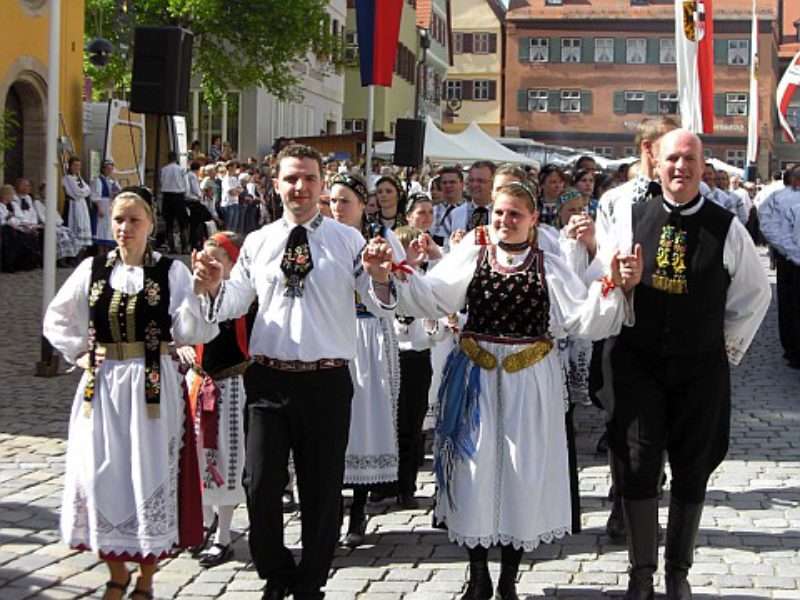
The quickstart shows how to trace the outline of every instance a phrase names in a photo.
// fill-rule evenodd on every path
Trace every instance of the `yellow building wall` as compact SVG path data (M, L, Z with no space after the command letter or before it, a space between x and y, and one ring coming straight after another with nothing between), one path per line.
M494 79L497 85L497 99L493 101L464 101L455 118L443 118L443 131L454 133L462 131L474 120L491 136L501 136L502 77L501 50L503 42L502 29L497 17L485 0L459 0L457 9L452 14L452 32L485 32L497 34L497 53L489 54L459 53L453 56L454 65L447 70L447 79Z
M46 112L46 85L48 69L49 2L42 2L18 0L2 0L3 11L0 26L0 109L4 109L9 88L24 75L25 79L41 90L43 107ZM82 107L83 85L84 0L61 0L60 87L60 108L68 134L72 139L77 155L81 155L83 112Z

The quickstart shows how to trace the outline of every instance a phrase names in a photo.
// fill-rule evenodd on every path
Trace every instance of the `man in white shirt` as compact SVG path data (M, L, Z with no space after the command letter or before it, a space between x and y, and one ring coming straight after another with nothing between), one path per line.
M353 389L347 364L356 354L356 316L353 293L368 294L385 308L392 309L395 303L386 271L382 270L371 284L362 264L363 237L358 230L323 217L317 209L323 185L321 155L309 146L294 144L285 147L278 156L275 183L284 204L284 217L248 235L229 280L222 282L220 264L201 253L195 264L195 291L200 294L205 317L212 321L224 321L245 314L254 300L259 302L249 350L254 363L244 375L247 402L245 416L246 454L244 479L250 522L249 546L259 576L267 580L264 598L280 600L290 591L296 600L315 600L324 596L320 589L325 584L339 534L342 485ZM287 466L290 449L293 455L301 503L303 554L298 565L283 542L282 496L287 482ZM373 241L364 254L389 259L388 245Z
M725 457L729 444L731 407L729 363L738 364L751 343L770 303L770 286L750 236L736 217L699 194L703 163L702 143L697 136L680 128L664 135L659 142L658 170L664 195L633 207L630 227L624 232L619 226L615 234L641 246L644 266L641 282L635 288L634 325L623 327L611 353L613 378L614 410L609 426L609 444L623 466L623 498L627 524L630 567L627 600L653 599L653 577L658 561L658 491L665 451L669 459L672 477L665 551L667 597L671 600L686 600L692 597L687 575L693 563L694 547L709 477Z
M780 342L784 352L784 357L792 368L800 369L800 340L797 336L795 324L800 310L800 302L794 282L800 275L800 269L790 259L791 252L792 218L794 207L800 203L800 165L792 169L789 175L788 185L775 189L765 197L758 210L759 225L761 232L774 251L777 284L778 320Z
M467 182L470 200L455 207L442 221L441 232L444 237L445 247L448 248L450 244L450 237L457 232L467 233L476 227L489 224L492 202L492 190L494 175L496 171L496 165L490 161L476 161L469 169Z
M446 231L444 224L449 214L464 202L463 191L464 182L461 170L455 166L447 166L440 169L437 175L442 194L442 201L434 206L434 223L429 232L434 241L441 246L445 244L446 238L450 236Z
M180 237L181 253L188 253L188 228L189 224L188 211L185 199L187 188L184 172L178 163L178 156L173 150L167 154L168 164L161 169L160 178L162 197L162 213L165 221L167 244L171 253L176 251L175 243L173 235L173 225L177 220L178 232Z

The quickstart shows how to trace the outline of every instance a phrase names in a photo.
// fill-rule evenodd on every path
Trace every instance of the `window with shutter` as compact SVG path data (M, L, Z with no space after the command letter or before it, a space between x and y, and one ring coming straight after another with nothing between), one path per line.
M490 80L474 80L473 83L472 95L472 99L476 101L488 101L490 98Z
M594 41L594 63L614 63L614 38L596 38Z
M548 112L549 108L549 99L550 93L548 90L538 89L527 90L527 97L526 101L527 105L527 110L531 112Z
M581 49L581 62L588 64L592 63L594 59L595 47L595 40L592 38L586 38L582 40Z
M581 59L581 38L561 38L561 62L566 63L579 63Z
M530 38L530 49L529 58L530 62L548 62L549 58L549 38Z
M628 38L626 41L626 62L629 64L645 64L647 55L647 38Z
M621 91L615 91L613 98L613 107L615 114L625 114L625 93Z
M719 39L714 39L714 61L716 65L727 65L727 40Z
M660 64L660 46L658 38L647 38L646 42L647 48L647 64Z
M528 89L521 89L517 91L517 110L521 112L526 112L529 110L528 105Z
M490 79L489 84L489 101L493 101L497 99L497 82Z
M472 84L473 82L470 80L462 80L462 100L473 100Z
M677 92L658 92L658 114L678 114L679 99Z
M463 48L463 53L469 54L473 52L473 34L464 32L463 35L463 40L462 44Z
M640 114L644 112L644 107L645 93L642 91L624 91L624 112L630 114Z
M561 54L559 50L561 47L561 38L553 37L555 38L550 38L550 47L552 50L550 53L550 62L561 62Z
M618 64L626 64L627 42L625 38L614 38L614 62Z
M660 64L676 64L675 38L661 38L659 41L660 52L659 59Z
M727 56L727 64L731 66L747 66L749 63L749 56L750 52L749 45L749 40L745 39L741 39L739 40L727 40L728 45Z
M746 116L748 112L748 94L744 93L725 93L726 101L726 110L725 112L726 116Z
M446 99L462 99L462 80L446 80L446 86L445 93Z
M527 37L520 37L518 44L518 58L521 63L525 63L530 62L531 58L531 38Z
M560 95L560 112L565 113L577 113L581 112L581 94L580 90L561 90Z
M547 111L553 113L558 113L560 110L561 94L561 90L549 90L548 93Z
M473 53L478 54L489 54L489 33L483 32L473 33Z
M497 34L493 33L489 33L489 53L497 53Z
M593 113L592 100L592 92L588 90L581 90L580 95L580 112L585 113Z
M454 54L459 54L463 53L463 34L460 32L453 32L453 50Z
M714 112L716 116L725 116L726 112L726 101L725 94L717 93L714 96Z
M646 92L644 99L644 113L650 115L658 114L658 92Z

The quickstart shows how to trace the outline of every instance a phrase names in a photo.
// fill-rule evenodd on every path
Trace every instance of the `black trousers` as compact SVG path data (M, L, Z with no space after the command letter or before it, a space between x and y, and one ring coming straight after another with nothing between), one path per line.
M631 347L618 338L611 355L615 404L609 427L611 449L623 464L623 497L628 500L643 500L657 497L663 459L665 450L672 469L671 494L685 502L703 502L709 476L722 461L728 449L730 430L730 377L725 349L699 356L664 357Z
M398 448L399 452L398 489L400 494L413 495L416 489L416 483L419 467L419 458L423 441L422 428L428 407L429 392L432 376L431 354L429 349L424 351L400 351L401 378L398 402Z
M184 194L178 193L162 192L162 210L166 227L166 231L167 243L169 247L174 249L174 239L172 235L173 225L177 219L179 233L181 237L181 243L185 246L184 232L189 224L189 219Z
M795 265L776 251L775 256L776 264L777 292L779 336L780 342L787 359L791 361L800 361L800 309L800 298L798 294L800 290L800 268Z
M246 453L244 478L250 526L249 542L252 558L260 577L266 579L270 588L290 588L296 595L315 594L326 582L339 534L342 483L344 474L344 458L348 440L353 389L348 367L300 373L282 372L255 363L245 372L244 381L247 398L245 418ZM289 450L293 452L302 519L301 533L303 552L298 565L284 543L282 503L281 499L288 481Z

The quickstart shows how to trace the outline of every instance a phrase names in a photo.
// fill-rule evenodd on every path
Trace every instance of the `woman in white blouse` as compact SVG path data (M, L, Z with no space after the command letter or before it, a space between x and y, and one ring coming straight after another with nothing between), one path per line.
M448 359L441 388L435 454L437 489L435 519L447 524L450 540L467 547L470 557L470 578L464 599L492 598L493 590L487 562L487 548L500 544L503 562L496 596L504 600L516 600L515 582L522 553L570 532L571 518L564 415L563 370L552 339L572 335L589 338L602 337L618 331L629 312L623 291L636 283L641 271L641 256L613 262L610 275L587 288L560 258L538 249L536 239L537 206L531 191L524 184L512 183L498 189L493 206L491 226L475 228L424 277L414 273L398 279L399 313L419 317L448 315L467 307L469 312L458 346Z
M156 562L169 555L177 545L194 545L202 536L202 516L181 512L181 529L179 538L178 491L178 468L181 451L192 451L182 441L185 422L184 401L179 375L166 349L171 340L181 344L207 342L217 334L218 328L192 318L189 305L198 301L191 291L191 274L185 265L152 252L146 242L156 223L149 205L137 194L123 192L114 201L111 214L113 234L119 246L107 256L84 260L67 280L49 306L44 321L44 335L68 361L85 369L73 402L70 421L61 522L62 540L75 548L97 552L106 563L111 575L103 598L110 600L123 597L131 578L124 561L139 563L139 575L131 598L150 599ZM197 525L194 539L183 538L187 519ZM199 490L199 476L195 470L196 485Z
M62 184L68 205L66 221L68 226L72 231L78 243L84 248L90 247L92 243L92 233L91 222L87 200L91 194L91 188L82 177L80 173L81 167L81 160L73 156L68 160L68 172L62 179Z

